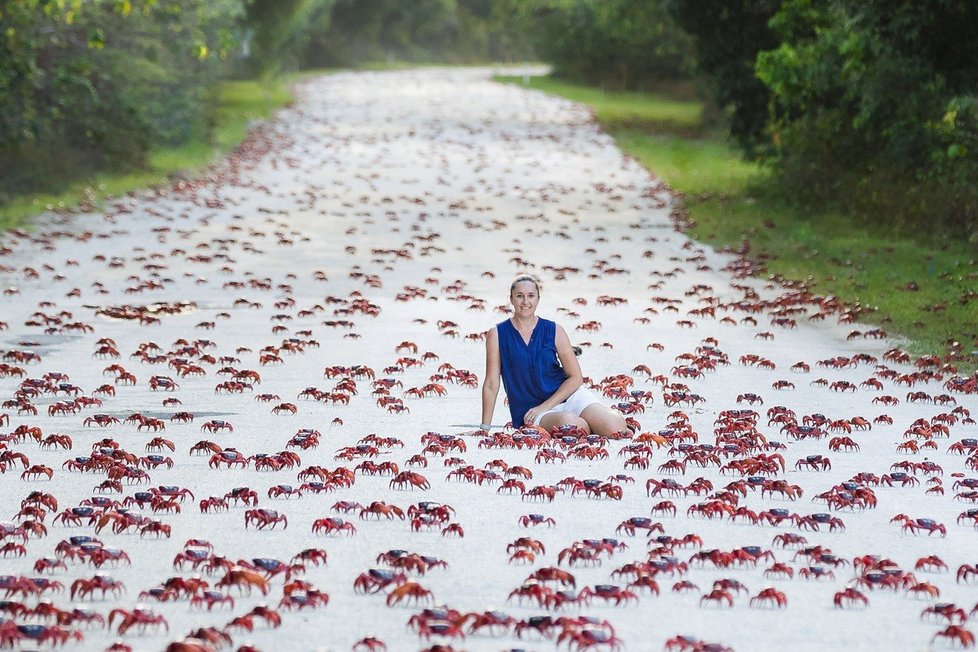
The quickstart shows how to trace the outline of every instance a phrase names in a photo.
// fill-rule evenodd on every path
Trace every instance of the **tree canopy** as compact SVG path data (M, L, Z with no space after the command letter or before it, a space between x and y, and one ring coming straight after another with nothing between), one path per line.
M27 0L6 4L0 13L0 169L6 171L0 179L0 191L28 191L58 184L77 175L77 171L140 165L152 144L183 142L193 130L200 128L208 91L235 45L237 24L244 11L238 0L114 0L106 3L77 0Z
M693 39L696 74L705 82L712 99L727 112L730 132L748 156L769 163L785 193L806 204L837 206L876 221L921 228L937 226L951 232L978 235L978 89L975 85L978 45L969 33L978 22L978 4L956 0L764 0L715 3L704 0L667 0L671 17Z
M629 89L641 87L642 83L689 78L691 70L691 43L687 34L676 28L662 0L528 0L522 7L523 14L532 27L533 42L541 56L553 65L555 75Z
M306 66L347 66L369 61L433 62L462 63L523 60L532 56L525 26L519 19L520 0L336 0L301 54L301 65Z
M778 43L775 33L768 24L780 5L779 0L730 0L722 2L707 0L666 0L667 11L677 27L688 34L694 53L696 69L714 102L726 111L730 133L749 157L756 155L759 149L764 150L769 139L765 132L771 92L754 73L755 61L759 52L776 47Z

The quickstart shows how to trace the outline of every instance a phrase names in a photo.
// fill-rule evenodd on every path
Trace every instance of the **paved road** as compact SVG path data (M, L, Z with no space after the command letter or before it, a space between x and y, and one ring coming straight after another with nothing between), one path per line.
M329 562L300 576L331 596L327 606L284 614L282 630L233 631L235 646L250 641L260 648L344 650L371 634L395 650L427 647L405 624L420 608L353 593L353 578L379 564L377 554L397 548L448 562L413 580L434 593L434 602L465 611L499 609L522 620L548 611L506 597L534 571L558 564L558 552L583 539L619 538L629 546L594 565L559 566L575 575L577 587L627 583L610 572L647 558L646 537L615 534L622 520L651 515L645 480L707 478L717 490L741 477L735 470L689 464L684 476L657 469L671 458L665 447L652 451L648 468L624 468L623 442L607 443L608 459L570 459L562 465L535 464L535 449L486 449L468 437L465 451L427 451L429 491L391 491L388 476L357 475L354 486L285 500L266 497L275 484L299 486L298 469L355 467L364 459L334 459L334 453L371 435L402 440L404 447L380 448L374 461L404 464L426 446L426 433L452 434L479 420L479 389L457 381L483 373L482 332L504 317L510 277L531 270L544 280L540 313L560 321L582 349L583 373L614 402L626 402L646 433L683 430L681 410L700 443L712 444L721 411L754 408L760 433L786 447L739 455L782 454L789 469L771 474L805 490L797 503L751 490L738 503L750 510L786 509L802 516L829 510L809 499L862 472L883 475L897 462L941 464L945 496L934 494L925 466L914 469L920 485L873 487L877 508L839 511L845 532L764 526L686 516L689 507L709 500L707 494L671 496L680 513L655 516L669 536L698 535L707 550L758 546L792 569L794 579L764 575L773 562L722 567L694 562L687 576L657 574L661 596L640 590L638 604L567 606L559 615L606 618L628 650L657 650L679 633L742 650L922 649L943 625L919 621L928 600L863 587L871 605L865 610L834 609L833 595L850 584L853 567L808 559L772 543L777 534L793 533L845 560L878 554L911 571L922 555L940 554L951 573L916 573L966 610L974 606L974 589L953 580L958 565L974 562L976 530L955 520L968 503L953 501L951 472L975 475L947 446L977 431L959 418L946 437L915 455L896 451L913 420L978 406L973 395L954 394L944 405L906 400L908 391L950 395L937 380L908 387L874 374L878 362L906 376L916 367L881 359L895 342L849 335L869 328L838 322L843 310L828 299L744 275L744 261L691 242L674 227L671 196L654 177L619 152L581 106L491 81L487 70L427 70L418 72L339 74L303 83L298 100L207 177L113 203L101 214L46 219L36 229L4 238L4 360L25 373L0 379L2 397L12 399L24 380L54 373L29 400L40 414L11 403L8 432L21 425L71 437L72 450L8 441L9 447L54 470L52 479L22 480L12 464L0 478L0 515L13 517L30 491L50 492L63 511L87 499L107 476L62 468L107 436L138 457L155 435L173 442L172 466L151 468L148 481L103 496L116 501L162 485L188 489L195 495L176 513L141 511L171 527L170 537L101 531L104 546L126 551L132 566L71 561L52 578L67 585L101 571L126 584L126 594L85 603L100 613L136 606L139 594L176 575L172 561L189 538L205 539L227 560L288 559L310 546L326 550ZM499 484L446 480L455 463L482 469L495 459L532 470L525 487L626 474L621 501L562 494L549 504L498 492ZM262 602L277 606L284 593L279 576L267 597L233 594L235 608L190 609L186 601L143 604L169 621L170 637L158 630L124 638L135 649L158 649L198 627L220 627ZM830 421L889 414L894 423L851 433L860 451L829 451L829 437L790 439L765 414L778 404L803 416L823 413ZM329 509L339 500L364 503L382 499L404 509L424 500L449 504L463 539L398 520L365 520ZM255 489L261 506L288 516L288 529L245 530L245 505L202 515L197 501L240 487ZM248 456L290 450L302 457L297 469L208 468L208 456L190 456L191 446L205 438ZM28 541L25 556L4 559L4 573L32 575L32 565L70 535L94 535L93 526L55 524L47 514L47 536ZM457 649L554 648L536 632L491 638L485 630L455 643ZM889 520L899 513L946 524L947 536L910 536ZM506 546L521 536L536 537L547 549L530 565L510 565ZM161 433L129 424L84 425L96 413L122 419L135 413L165 421ZM700 600L721 578L742 582L731 609ZM356 527L355 537L313 536L312 523L326 517L344 518ZM48 416L49 405L72 398L74 384L80 396L100 396L104 405ZM787 609L751 609L748 600L769 586L786 593ZM400 383L389 390L403 408L377 405L381 393L363 368ZM626 374L650 400L615 398L613 378ZM88 628L76 649L104 649L117 635ZM827 455L832 470L794 470L796 459ZM301 428L320 432L318 447L286 447ZM556 527L522 528L517 519L532 512L556 519ZM809 565L834 570L835 578L800 579ZM63 592L42 597L67 610L74 602ZM228 422L234 431L200 432L213 419ZM688 562L697 547L659 551ZM671 591L682 578L698 586L689 593ZM899 398L892 408L872 402L882 394ZM170 420L177 411L195 415L191 424ZM422 389L431 382L445 387L444 397ZM763 403L738 402L741 394L757 394ZM883 390L858 385L875 376ZM496 422L506 421L501 396Z

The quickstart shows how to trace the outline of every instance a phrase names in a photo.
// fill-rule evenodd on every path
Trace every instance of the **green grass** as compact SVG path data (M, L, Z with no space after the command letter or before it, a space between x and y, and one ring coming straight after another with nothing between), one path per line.
M683 134L695 135L702 132L702 103L693 101L678 101L651 94L632 92L619 92L605 91L598 88L568 83L545 77L497 76L496 81L525 85L529 88L561 96L592 107L596 118L607 130L618 129L639 128L646 132L660 132L670 134Z
M912 340L907 348L916 353L948 354L948 342L961 342L966 358L959 363L962 370L974 370L978 361L968 354L978 348L978 297L971 294L978 286L978 257L973 246L931 234L896 235L884 227L860 224L854 217L834 212L814 212L797 207L772 190L772 181L762 167L743 161L723 137L700 123L702 111L697 103L638 93L607 93L595 88L533 76L526 86L588 104L605 130L614 137L622 150L633 156L674 189L682 192L693 224L690 236L717 247L739 247L746 239L751 245L750 258L766 262L767 272L790 280L805 281L814 293L837 296L846 303L861 308L860 323L852 324L852 330L867 330L871 324ZM525 85L523 77L497 77L497 81Z
M657 175L669 181L672 188L691 196L711 195L726 196L745 193L749 183L759 172L758 167L742 160L720 139L690 139L679 136L650 134L638 128L613 129L614 137L623 150L636 155L651 168L654 156L654 170Z
M201 137L178 147L156 149L150 152L146 168L125 174L101 173L88 180L70 185L63 192L56 194L40 194L20 197L0 207L0 229L22 226L31 217L47 210L91 210L104 200L165 182L169 175L179 172L193 174L232 149L244 140L250 123L254 120L266 118L275 110L292 101L292 95L284 81L235 81L223 82L220 87L213 143L208 143Z
M216 137L217 145L223 151L228 151L242 141L247 133L250 121L268 118L274 111L291 102L294 98L286 84L280 81L234 81L221 84Z

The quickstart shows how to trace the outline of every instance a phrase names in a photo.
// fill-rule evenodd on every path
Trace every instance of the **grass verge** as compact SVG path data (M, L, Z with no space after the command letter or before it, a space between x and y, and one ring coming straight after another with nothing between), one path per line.
M72 184L59 194L39 194L20 197L0 207L0 230L22 226L30 217L48 210L69 210L81 207L90 210L104 200L167 181L168 176L176 172L185 171L192 174L231 150L244 140L252 120L267 118L275 110L289 103L293 98L285 80L261 81L224 81L219 89L213 142L207 142L202 136L178 147L156 149L150 152L146 168L128 173L101 173L86 181Z
M806 282L813 292L836 296L847 303L865 308L859 320L908 339L911 352L948 355L953 341L961 343L960 369L974 371L978 361L978 267L978 255L973 246L932 234L898 235L879 226L860 223L855 217L833 212L813 212L796 207L772 190L772 179L761 167L743 161L722 136L703 125L699 103L673 100L662 96L623 92L613 93L543 77L496 77L497 81L521 85L587 104L601 125L625 152L633 156L674 189L683 193L693 224L690 236L717 247L738 247L746 240L751 244L751 258L765 261L769 273Z

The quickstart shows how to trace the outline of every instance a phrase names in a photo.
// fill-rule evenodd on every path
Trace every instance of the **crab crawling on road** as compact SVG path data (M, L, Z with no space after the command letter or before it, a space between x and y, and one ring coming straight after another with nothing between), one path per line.
M932 535L936 532L940 533L942 537L947 536L947 530L944 525L928 518L919 518L913 519L903 514L899 514L891 519L891 522L901 522L903 531L913 534L923 531L928 533L928 535Z
M246 510L244 520L246 530L249 524L255 524L260 531L266 528L274 529L279 523L283 523L283 529L288 527L288 521L286 516L274 510L260 508L258 509Z
M124 609L118 608L113 610L109 613L108 620L108 626L111 628L116 617L120 618L118 629L119 635L125 635L129 629L135 628L138 632L143 633L150 627L161 627L168 632L169 628L166 620L162 615L156 614L151 611L145 609L137 608L130 612Z
M407 582L407 577L404 573L388 569L371 569L359 575L354 582L354 590L358 593L376 593L392 585L396 587L401 585Z
M233 432L233 426L229 423L222 420L215 419L204 423L200 428L202 431L206 431L210 433L215 433L219 431L226 430L229 432Z

